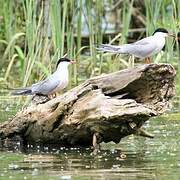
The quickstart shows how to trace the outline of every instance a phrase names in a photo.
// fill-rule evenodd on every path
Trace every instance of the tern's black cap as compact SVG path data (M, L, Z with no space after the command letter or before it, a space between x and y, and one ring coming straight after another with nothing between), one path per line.
M71 60L67 58L60 58L57 63L56 68L57 68L60 62L71 62Z
M178 32L177 35L177 39L179 46L180 44L180 32Z
M158 28L154 31L153 35L158 32L167 33L169 32L164 28Z

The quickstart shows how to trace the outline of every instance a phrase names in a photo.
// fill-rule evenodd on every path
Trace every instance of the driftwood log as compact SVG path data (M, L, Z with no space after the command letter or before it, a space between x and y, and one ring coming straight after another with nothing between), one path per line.
M82 84L55 98L47 102L41 104L33 102L27 107L17 113L15 117L10 120L5 122L0 125L0 136L1 140L6 139L11 139L17 136L22 138L24 142L31 143L54 144L70 146L80 145L81 146L89 146L93 144L95 148L100 142L108 142L112 141L118 143L122 138L131 134L137 134L148 137L154 137L141 128L141 127L149 118L163 113L168 108L170 99L174 96L175 92L174 80L175 76L175 70L171 65L165 64L150 64L148 65L143 65L135 68L127 69L113 73L99 76L89 79Z

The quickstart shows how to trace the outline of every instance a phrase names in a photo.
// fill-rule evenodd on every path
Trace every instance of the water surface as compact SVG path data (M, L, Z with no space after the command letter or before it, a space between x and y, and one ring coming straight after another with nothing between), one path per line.
M156 180L167 179L176 180L180 179L180 115L176 112L159 117L153 118L144 126L147 130L155 135L155 139L148 139L143 137L131 136L124 138L119 144L109 143L101 143L102 149L98 155L92 155L92 150L89 148L68 148L62 147L60 148L33 146L23 149L18 142L13 143L12 147L0 147L0 179L4 180L9 179L18 179L16 180L25 179L51 180L70 179L86 180L95 179L120 179L137 180L141 179ZM1 104L0 120L2 121L11 117L19 106L16 106L17 100L14 104L5 98ZM121 153L125 154L127 158L121 158Z

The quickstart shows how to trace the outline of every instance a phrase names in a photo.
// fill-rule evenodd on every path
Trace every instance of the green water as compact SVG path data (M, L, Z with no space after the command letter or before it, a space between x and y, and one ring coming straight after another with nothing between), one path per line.
M102 150L99 154L95 156L91 154L91 149L79 148L59 148L43 147L35 146L37 147L30 146L26 149L22 149L18 143L12 145L12 147L0 147L0 180L14 179L19 180L24 179L51 180L59 180L61 179L66 180L73 179L82 180L103 179L132 180L136 179L161 180L167 179L176 180L180 179L180 114L176 113L171 114L161 117L153 118L144 126L147 130L155 135L155 139L150 139L134 136L130 136L122 140L120 144L108 143L109 144L102 143ZM7 99L0 99L3 101L0 114L1 121L9 118L15 111L18 106L16 106L17 101L12 102ZM120 149L126 156L125 160L120 158Z

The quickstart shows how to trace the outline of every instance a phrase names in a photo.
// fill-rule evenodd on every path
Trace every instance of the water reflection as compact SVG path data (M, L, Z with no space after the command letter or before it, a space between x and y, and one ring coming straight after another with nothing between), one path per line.
M155 135L155 139L150 139L134 136L130 136L122 140L119 144L109 143L107 144L103 143L101 144L102 148L101 152L94 156L90 148L78 148L80 147L69 148L45 145L41 146L27 145L25 148L18 139L4 144L0 144L0 179L36 179L40 180L53 179L84 179L82 180L91 179L118 179L128 180L141 179L149 179L153 180L160 179L180 179L180 133L179 129L180 125L180 114L176 113L150 119L151 120L144 125L147 130ZM126 155L126 158L121 158L122 153ZM3 110L0 117L5 116ZM11 114L6 114L6 116L10 116Z
M77 177L85 178L102 179L116 179L123 178L133 179L134 177L143 179L144 177L151 179L152 175L154 172L155 168L151 167L145 168L143 165L150 162L146 160L143 160L142 155L138 153L126 152L128 156L127 159L121 159L119 156L119 149L102 150L99 154L95 156L91 154L91 149L82 149L78 148L72 149L62 148L58 150L53 149L53 150L49 152L34 152L30 153L31 149L26 155L22 154L18 154L22 159L18 161L10 162L7 165L5 172L1 172L1 176L7 177L6 174L9 176L13 174L16 176L22 175L35 176L39 177L43 176L55 177L66 179L69 178L69 179ZM17 155L3 152L7 155L12 156Z
M22 153L22 149L18 143L10 147L1 147L0 157L1 161L0 170L1 178L5 179L10 177L15 179L20 178L47 179L129 179L167 179L171 178L175 179L179 179L180 175L179 169L180 167L180 139L179 132L180 122L166 119L167 118L154 118L153 120L146 124L146 128L151 132L155 134L155 139L148 139L140 137L130 136L122 140L120 144L109 143L107 144L103 143L101 152L95 156L91 154L92 150L89 148L67 148L63 147L59 148L50 146L37 146L29 145ZM120 158L121 151L128 156L124 159Z

